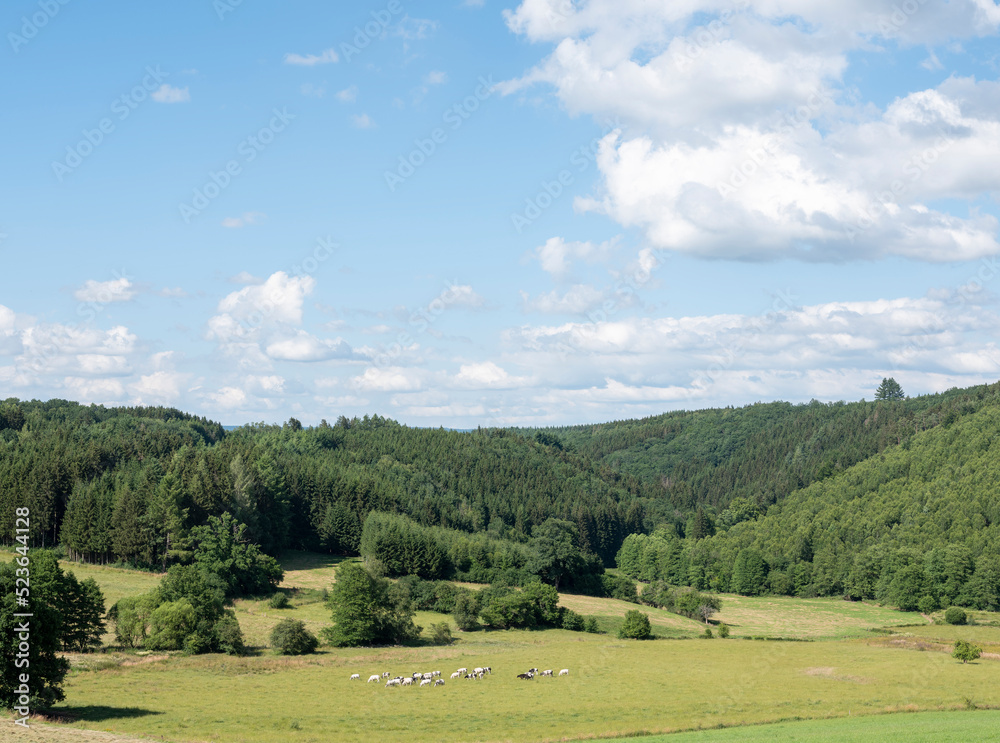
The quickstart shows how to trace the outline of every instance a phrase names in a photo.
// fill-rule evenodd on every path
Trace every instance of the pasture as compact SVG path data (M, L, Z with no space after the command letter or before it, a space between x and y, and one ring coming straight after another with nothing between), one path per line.
M1000 627L912 626L886 636L867 631L925 620L877 606L825 599L723 597L722 618L734 628L731 639L696 639L706 625L645 606L659 635L677 638L640 642L559 630L458 633L450 617L428 612L417 613L418 625L448 621L457 640L453 645L340 650L325 648L315 655L296 658L275 657L266 647L269 630L284 617L300 618L315 632L331 621L321 593L330 583L337 560L297 552L284 564L291 609L271 610L265 600L237 600L236 614L255 655L239 658L216 655L187 657L179 654L115 653L70 656L74 666L65 685L66 701L57 708L67 723L34 727L26 741L125 743L143 735L171 741L296 742L367 739L421 741L553 741L726 728L664 738L663 743L772 740L925 739L946 724L960 725L966 740L990 740L982 732L997 725L996 712L937 712L975 707L1000 707L1000 662L989 657L965 666L949 657L949 638L966 637L991 650L1000 644ZM110 599L151 589L160 577L150 573L66 563L79 577L94 577ZM563 594L562 603L611 627L635 604ZM439 670L447 684L437 688L384 688L383 683L364 683L370 674L389 671L392 676ZM494 673L480 681L450 680L457 667L493 666ZM531 667L571 670L569 677L520 680L515 675ZM742 639L753 635L793 637L815 641L791 642ZM794 719L817 721L764 727L759 725ZM885 715L920 710L928 714Z

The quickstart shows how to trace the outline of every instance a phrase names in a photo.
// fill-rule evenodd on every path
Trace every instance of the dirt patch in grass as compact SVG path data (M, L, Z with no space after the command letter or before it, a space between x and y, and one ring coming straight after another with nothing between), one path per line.
M844 674L838 674L836 667L813 667L805 669L805 674L809 676L828 678L835 680L861 684L871 683L872 679L854 675Z

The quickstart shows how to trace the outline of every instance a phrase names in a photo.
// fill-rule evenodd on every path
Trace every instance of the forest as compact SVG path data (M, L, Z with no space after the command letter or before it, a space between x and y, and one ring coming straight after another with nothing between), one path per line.
M1000 427L1000 383L911 398L826 404L760 403L740 408L674 412L639 420L546 429L482 429L466 432L408 427L377 415L305 427L293 418L282 425L252 424L226 431L221 424L168 408L108 408L60 400L0 402L0 541L11 543L14 507L31 508L32 546L56 546L72 559L159 569L192 562L196 529L229 512L250 541L272 556L289 547L376 559L383 574L518 585L536 577L564 589L607 595L629 590L603 571L616 566L630 578L701 590L875 599L907 609L931 610L951 604L996 609L1000 592L1000 506L996 435Z

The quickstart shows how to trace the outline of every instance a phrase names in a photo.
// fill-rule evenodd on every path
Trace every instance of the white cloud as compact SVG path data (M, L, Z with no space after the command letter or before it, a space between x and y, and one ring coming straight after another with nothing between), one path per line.
M420 40L428 38L437 28L439 24L435 20L415 18L405 15L398 23L394 30L394 34L408 40Z
M572 285L566 292L561 293L556 289L533 298L529 297L526 292L521 292L523 304L525 311L558 314L583 314L601 305L606 297L604 292L590 285L582 284Z
M244 212L240 217L228 217L223 219L221 223L223 227L230 228L241 228L247 225L256 224L267 216L260 212L252 212Z
M399 392L420 390L423 386L422 379L423 374L418 370L399 367L369 367L363 374L352 378L349 383L354 389L367 392Z
M616 249L619 242L619 237L599 244L588 242L569 242L560 237L554 237L549 239L541 246L535 249L533 255L539 262L542 269L557 279L565 279L571 272L574 262L581 260L591 263L606 260Z
M328 48L318 55L309 54L307 55L302 55L294 53L287 53L284 58L284 63L288 64L304 66L314 66L320 64L335 63L339 61L339 56L333 48Z
M83 287L74 292L74 297L81 302L91 302L101 304L128 301L135 297L137 291L128 278L121 278L102 282L88 280Z
M283 271L278 271L270 276L263 284L246 287L231 293L221 300L217 308L218 314L209 319L208 338L225 341L237 338L256 337L261 329L278 324L300 325L302 321L302 312L305 297L311 293L315 286L315 279L309 276L290 277Z
M124 395L124 387L120 381L112 379L97 379L77 377L66 377L63 381L63 386L72 400L82 403L113 404L119 402Z
M141 375L139 380L130 385L129 389L135 403L144 405L153 404L170 405L178 402L181 396L181 387L190 376L186 374L167 370L160 370L147 375ZM167 360L161 356L157 361L161 363Z
M179 88L165 83L151 94L151 98L156 102L168 104L181 103L190 101L189 87Z
M341 103L352 103L356 101L358 92L358 89L356 85L352 85L337 92L335 96Z
M424 85L438 85L446 83L448 79L447 73L443 71L433 70L423 77Z
M265 352L271 359L290 361L318 361L336 358L346 359L357 358L349 344L339 338L332 340L320 339L310 334L300 330L294 336L272 340L266 347Z
M230 283L243 284L249 284L258 285L264 283L264 280L244 270L228 279Z
M213 393L207 393L206 398L219 407L226 410L236 410L243 409L246 405L248 401L248 397L245 391L236 387L226 386Z
M505 370L491 361L463 364L453 379L453 384L457 387L471 389L509 389L523 386L529 382L525 378L513 377Z
M375 128L375 123L366 112L359 115L353 115L351 118L353 124L356 128L363 129Z
M553 42L554 50L539 66L500 87L507 94L540 84L551 85L567 112L621 120L626 126L606 137L597 161L604 181L597 195L577 202L578 208L604 213L624 226L640 228L652 246L707 257L755 260L787 258L834 261L898 256L927 261L966 260L998 252L998 220L982 213L959 214L935 205L942 200L975 198L1000 190L1000 107L996 83L952 77L934 89L906 93L885 108L854 106L843 81L853 52L887 38L908 46L997 33L1000 9L986 0L959 0L946 4L916 4L910 14L888 1L847 0L834 5L795 0L753 0L736 9L712 0L671 3L599 0L577 5L554 0L526 0L506 15L509 28L533 41Z

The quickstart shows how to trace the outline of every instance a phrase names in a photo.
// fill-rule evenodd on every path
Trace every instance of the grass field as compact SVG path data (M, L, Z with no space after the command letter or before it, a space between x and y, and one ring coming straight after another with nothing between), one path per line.
M296 742L377 739L385 741L554 741L726 727L720 730L668 736L663 742L825 740L986 740L999 721L995 712L935 712L1000 706L1000 654L964 666L946 652L958 636L976 641L989 652L1000 649L1000 626L931 626L922 618L871 605L828 599L723 597L723 611L715 617L733 626L731 639L680 639L637 642L559 630L459 633L450 617L423 611L415 617L420 626L447 620L457 640L453 645L323 651L304 658L278 658L265 648L271 628L284 617L300 618L316 633L331 620L321 592L331 584L338 558L291 552L283 561L292 609L270 610L265 600L238 600L234 608L254 655L242 658L125 652L71 656L73 667L65 685L67 699L58 709L68 724L35 727L29 737L0 734L0 739L70 743L130 743L143 735L170 741ZM110 602L155 587L159 575L65 562L80 578L95 577ZM393 689L347 680L351 673L406 673L440 669L448 682L439 689ZM612 629L633 603L562 594L560 602ZM649 607L638 607L648 614L660 637L694 638L706 625ZM446 678L458 666L492 665L495 674L475 683ZM569 677L520 681L516 673L534 667L572 670ZM793 637L815 642L785 642L743 639L750 636ZM929 709L917 716L884 714ZM800 718L814 722L759 724ZM867 631L896 627L890 636Z
M859 741L877 741L881 743L939 743L943 741L974 741L978 743L1000 742L1000 711L962 711L841 718L821 721L803 721L729 729L644 737L641 743L855 743ZM618 741L635 741L634 737Z

